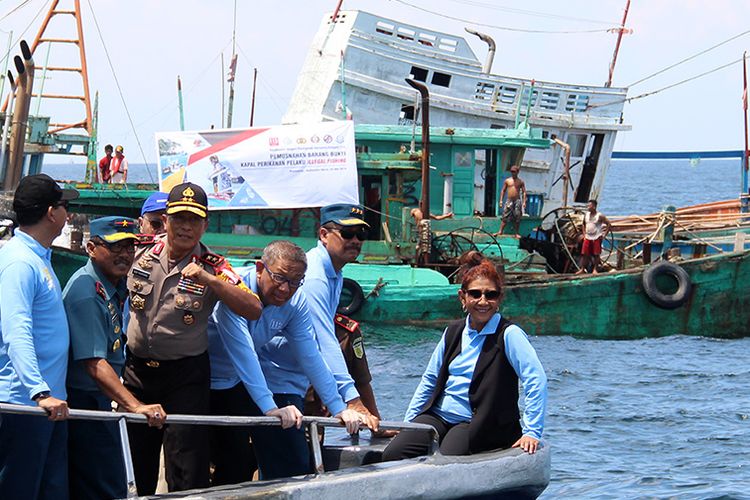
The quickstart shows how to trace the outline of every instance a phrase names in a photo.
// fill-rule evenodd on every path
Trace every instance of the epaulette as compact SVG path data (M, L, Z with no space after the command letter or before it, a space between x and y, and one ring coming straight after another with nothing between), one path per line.
M95 283L96 293L105 301L107 301L107 297L105 289L103 285L100 281L96 281Z
M200 257L200 261L206 264L212 268L216 276L233 285L237 285L242 283L241 277L234 271L228 261L223 257L217 254L210 252L206 252Z
M137 245L149 245L154 243L155 241L155 236L152 234L136 234L136 239L134 243Z
M336 325L340 326L351 333L354 333L359 327L359 323L356 321L346 316L339 314L335 314L335 321Z
M151 250L151 254L155 256L158 256L163 250L165 246L164 240L160 240L155 243Z

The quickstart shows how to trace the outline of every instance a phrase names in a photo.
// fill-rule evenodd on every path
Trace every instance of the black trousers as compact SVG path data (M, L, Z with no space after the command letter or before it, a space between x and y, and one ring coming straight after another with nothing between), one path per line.
M210 434L211 450L211 461L213 468L212 486L235 484L251 481L253 474L258 467L257 463L250 441L251 431L250 427L218 426L211 428ZM259 416L260 411L253 403L244 385L240 383L229 389L223 390L211 390L211 413L215 415L246 416Z
M416 417L412 422L431 425L438 431L440 453L444 455L470 455L469 444L469 423L450 424L431 413L425 413ZM416 457L428 454L431 440L429 432L414 430L402 430L389 444L384 451L382 461L390 461Z
M175 425L167 423L162 429L153 428L143 424L127 424L138 494L142 496L155 493L159 470L160 448L164 446L167 480L169 492L209 487L209 429L204 425ZM147 366L146 361L128 353L123 378L125 386L142 402L148 404L160 403L168 414L209 414L210 396L210 367L207 353L172 361L160 361L158 367Z

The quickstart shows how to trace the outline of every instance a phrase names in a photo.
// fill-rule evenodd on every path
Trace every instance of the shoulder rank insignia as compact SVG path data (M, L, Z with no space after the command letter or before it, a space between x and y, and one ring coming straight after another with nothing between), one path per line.
M102 283L98 281L95 284L96 292L103 300L107 301L107 297L106 292Z
M165 245L163 240L159 240L161 241L156 242L152 249L151 248L151 253L155 256L156 256L160 255L163 250Z
M149 245L154 244L155 240L155 238L153 234L137 234L136 237L135 244L138 245Z
M215 275L233 285L238 285L243 282L240 277L232 268L228 261L224 257L210 252L206 252L201 256L200 261L212 267Z
M336 325L341 327L350 332L350 333L354 333L359 327L359 323L356 321L346 316L339 314L335 315L335 321Z

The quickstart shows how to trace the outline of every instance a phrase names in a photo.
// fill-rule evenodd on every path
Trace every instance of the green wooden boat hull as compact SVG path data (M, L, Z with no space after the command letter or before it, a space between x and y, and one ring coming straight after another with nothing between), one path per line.
M683 262L681 266L690 276L692 291L686 303L675 309L664 309L652 303L644 290L642 280L643 268L581 277L549 277L531 282L508 284L501 311L532 335L570 335L584 338L607 339L632 339L680 334L725 338L747 337L750 315L750 252L715 255ZM438 272L401 265L351 264L345 267L345 276L360 284L365 299L361 307L352 317L365 323L369 329L381 323L417 324L443 326L446 321L462 316L457 296L458 287ZM53 266L63 284L85 261L86 256L56 249L53 255ZM248 264L232 258L236 265Z

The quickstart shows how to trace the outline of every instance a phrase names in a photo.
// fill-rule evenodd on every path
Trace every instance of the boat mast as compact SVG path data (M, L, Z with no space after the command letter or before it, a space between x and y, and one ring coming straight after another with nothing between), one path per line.
M627 1L622 21L620 27L614 29L618 35L611 63L610 63L608 79L604 86L607 87L611 87L612 80L615 66L623 34L627 32L625 25L629 9L630 4L630 0Z
M250 122L249 124L251 128L254 123L255 99L256 95L257 72L258 74L257 67L255 69L254 67L253 78L252 94L251 101Z
M744 146L742 166L742 183L743 181L742 189L743 197L742 195L741 211L746 212L748 208L747 204L748 188L748 161L750 157L750 150L748 146L748 96L747 73L747 67L746 62L747 56L747 52L743 52L743 96L744 126Z
M236 45L236 35L237 1L235 0L234 5L234 18L232 38L232 56L230 64L230 69L227 81L228 81L230 85L227 115L227 128L232 128L232 120L234 100L234 85L237 62Z
M184 118L183 99L182 92L181 79L179 75L177 77L178 105L179 111L179 118L180 130L183 131L185 130L184 123Z

